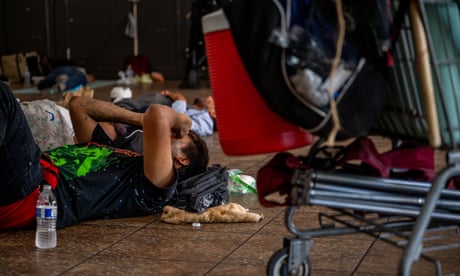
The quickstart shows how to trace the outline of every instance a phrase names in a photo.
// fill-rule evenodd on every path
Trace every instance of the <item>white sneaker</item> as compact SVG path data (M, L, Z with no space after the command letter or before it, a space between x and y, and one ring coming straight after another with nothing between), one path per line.
M119 101L124 99L128 99L132 98L132 92L130 88L118 87L114 87L111 92L110 95L110 97L113 103L119 102Z

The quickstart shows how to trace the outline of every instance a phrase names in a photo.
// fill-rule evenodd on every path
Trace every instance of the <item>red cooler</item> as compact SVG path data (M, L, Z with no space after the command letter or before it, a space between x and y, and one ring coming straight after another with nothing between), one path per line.
M267 105L250 79L236 49L228 22L222 9L202 17L202 22L212 91L216 106L217 120L217 128L222 148L226 155L248 155L282 151L297 148L311 144L313 135L286 121L269 109Z

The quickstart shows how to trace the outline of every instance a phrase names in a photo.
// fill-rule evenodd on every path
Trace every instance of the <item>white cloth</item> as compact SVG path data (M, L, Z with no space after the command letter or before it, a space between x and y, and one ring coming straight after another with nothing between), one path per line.
M56 104L55 102L47 99L43 100L26 101L19 103L26 117L33 134L35 141L42 151L44 151L68 144L74 144L73 139L74 133L70 117L69 111L65 108Z

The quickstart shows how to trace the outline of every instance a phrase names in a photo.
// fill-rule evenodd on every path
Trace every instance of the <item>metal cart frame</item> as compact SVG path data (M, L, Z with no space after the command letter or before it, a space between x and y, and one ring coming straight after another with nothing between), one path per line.
M401 32L398 42L401 47L395 50L399 59L397 63L404 64L404 70L396 70L392 79L392 97L395 102L394 110L402 111L407 118L399 120L397 114L387 117L383 116L382 123L377 125L378 132L390 135L399 139L429 141L433 147L447 150L447 165L436 176L432 183L383 178L308 169L298 169L292 179L291 201L285 212L285 224L294 237L284 239L283 248L275 252L268 262L267 275L310 275L311 265L308 256L313 244L313 239L318 237L360 233L365 233L401 248L405 251L399 265L399 275L409 275L413 263L421 257L433 262L439 275L443 273L440 262L424 254L423 251L444 248L460 247L460 243L424 248L425 233L452 228L455 236L460 237L458 223L460 219L460 190L445 190L446 183L455 176L460 176L460 98L454 90L460 88L458 77L451 73L445 78L446 70L460 70L460 59L458 55L439 55L435 46L440 41L434 41L430 34L431 22L425 4L444 6L456 5L457 11L460 5L457 0L400 0L419 4L417 10L428 49L429 74L424 76L434 81L430 84L434 94L429 102L420 95L420 82L424 83L423 76L417 76L415 45L412 35L414 28L406 19L406 27ZM233 42L228 34L229 24L220 17L211 17L205 18L210 25L203 24L210 70L211 82L215 95L223 99L230 96L237 88L222 75L228 67L244 70L238 61L233 64L234 54L223 55L223 51L215 51L220 41ZM320 227L312 229L299 229L294 222L294 217L299 208L306 205L324 206L337 212L333 215L319 213ZM433 124L440 123L440 129L427 136L428 130L432 130ZM430 117L433 113L425 108L428 104L435 108L437 117ZM445 40L449 35L440 30L438 35ZM248 80L249 84L238 88L250 88L254 87ZM446 97L446 90L450 90L452 98ZM439 143L431 136L443 139ZM454 119L450 112L454 112L458 120ZM450 14L444 15L450 21ZM213 70L211 63L217 65ZM217 90L221 90L221 94L217 95ZM416 126L407 126L412 122ZM397 237L397 242L391 237ZM218 103L216 96L216 108Z
M451 83L442 83L440 67L446 65L460 67L460 60L437 56L430 33L425 4L444 5L455 3L460 10L459 1L434 1L420 0L418 4L427 39L432 73L438 105L438 111L445 120L447 134L439 147L447 150L446 157L446 166L436 174L434 181L430 183L360 176L310 170L297 170L292 181L291 206L287 207L285 214L285 223L288 229L296 237L284 239L284 248L272 254L267 269L267 274L272 275L284 274L295 275L310 275L310 264L308 253L312 246L313 238L327 236L357 233L365 233L397 246L405 250L399 265L399 275L409 275L413 264L421 257L434 263L438 275L443 274L440 262L423 254L426 251L459 247L460 243L442 245L435 248L423 248L425 232L452 228L456 237L460 236L458 222L460 222L460 191L445 189L449 180L460 175L460 159L459 142L455 140L459 129L448 113L448 99L443 95L446 88L456 87ZM318 205L337 210L337 215L319 214L320 222L326 217L335 225L320 223L320 229L298 229L294 222L294 216L300 205ZM399 89L398 93L417 93L416 69L412 68L395 86ZM426 116L423 109L423 103L416 97L407 107L407 112L418 116L423 115L421 126L426 128ZM414 45L410 38L411 29L406 27L406 33L402 40L402 51L411 52ZM368 219L360 212L386 214L383 218ZM460 98L456 96L456 109L452 111L460 115L459 105ZM388 239L388 235L395 235L403 239L397 242ZM455 77L460 79L460 76L449 76L452 82ZM404 133L402 138L412 137ZM404 56L404 58L415 58L412 51L412 57ZM352 209L359 213L346 211ZM415 137L418 141L422 137ZM432 222L443 221L438 224Z

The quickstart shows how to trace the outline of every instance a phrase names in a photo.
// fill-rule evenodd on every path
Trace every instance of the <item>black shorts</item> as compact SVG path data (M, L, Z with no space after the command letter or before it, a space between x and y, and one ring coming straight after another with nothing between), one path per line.
M143 153L143 134L142 130L136 129L132 130L125 136L119 136L113 141L110 139L101 126L98 123L93 132L91 141L101 144L106 145L117 148L125 149L134 151L139 153Z
M114 145L113 141L110 139L103 129L98 123L94 130L92 136L91 141L97 143L105 145L108 145L113 147Z

